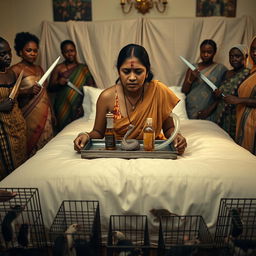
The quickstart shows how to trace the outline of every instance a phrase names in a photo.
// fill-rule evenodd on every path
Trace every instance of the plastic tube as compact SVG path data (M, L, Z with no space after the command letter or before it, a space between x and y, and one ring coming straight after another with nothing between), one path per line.
M174 139L179 131L180 129L180 120L178 116L174 113L171 112L170 115L173 118L174 126L175 127L173 132L171 136L169 138L159 145L158 144L155 148L155 151L161 150L162 149L169 145Z

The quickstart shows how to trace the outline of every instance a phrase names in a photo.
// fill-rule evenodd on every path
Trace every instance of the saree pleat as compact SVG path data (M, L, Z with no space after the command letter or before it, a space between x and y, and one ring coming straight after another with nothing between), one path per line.
M236 110L237 111L236 138L237 143L248 150L252 153L256 155L256 146L255 141L256 143L256 108L249 107L243 104L238 104ZM238 96L241 98L252 98L256 99L256 72L254 71L240 86L238 90Z
M38 150L42 148L53 136L53 130L52 128L50 104L46 89L47 88L43 87L40 92L36 95L30 98L22 108L22 112L26 121L27 127L27 149L29 155L33 154ZM31 75L24 78L21 83L21 88L28 88L34 85L35 81L39 81L40 77Z
M11 112L8 113L0 112L0 145L1 149L0 154L0 180L7 176L11 172L16 168L22 164L27 158L26 137L26 124L21 112L18 106L17 102L16 102ZM1 86L0 84L0 98L1 100L9 97L10 92L13 85L11 87Z
M143 130L145 123L147 117L152 117L153 122L153 126L155 130L155 134L156 138L162 137L161 135L162 125L178 102L180 101L175 94L165 85L157 80L154 80L150 82L146 92L143 99L136 107L129 117L120 118L115 120L115 124L114 128L117 139L121 139L127 131L128 126L130 122L135 125L135 129L132 132L129 137L130 138L143 139Z

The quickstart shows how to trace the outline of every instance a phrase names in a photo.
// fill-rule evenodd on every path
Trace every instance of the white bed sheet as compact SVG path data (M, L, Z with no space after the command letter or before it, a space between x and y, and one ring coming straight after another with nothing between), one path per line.
M0 187L35 187L39 188L41 203L45 225L49 228L62 200L80 199L89 200L99 200L100 206L102 229L106 231L110 214L148 214L151 232L157 231L157 225L148 211L153 208L164 208L179 215L196 214L203 216L209 228L213 228L216 223L220 199L224 197L256 197L256 157L234 143L230 137L214 123L203 120L181 120L181 129L188 142L187 150L183 156L179 156L177 160L153 159L136 159L131 160L119 159L95 159L91 160L81 159L80 155L73 150L73 141L77 133L91 130L94 121L82 118L70 124L33 157L0 182Z

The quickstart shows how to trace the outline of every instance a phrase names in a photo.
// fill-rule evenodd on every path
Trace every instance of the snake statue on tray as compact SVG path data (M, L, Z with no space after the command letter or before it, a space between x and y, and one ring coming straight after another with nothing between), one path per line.
M131 151L139 150L140 148L140 144L138 140L134 139L127 139L127 138L131 133L135 127L133 124L129 124L128 129L121 142L121 148L122 150Z

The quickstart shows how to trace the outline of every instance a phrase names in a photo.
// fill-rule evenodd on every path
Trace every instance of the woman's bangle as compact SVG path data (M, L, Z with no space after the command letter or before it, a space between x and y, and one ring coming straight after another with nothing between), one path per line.
M86 135L90 141L90 136L88 132L82 132L78 134L78 136L82 135Z

